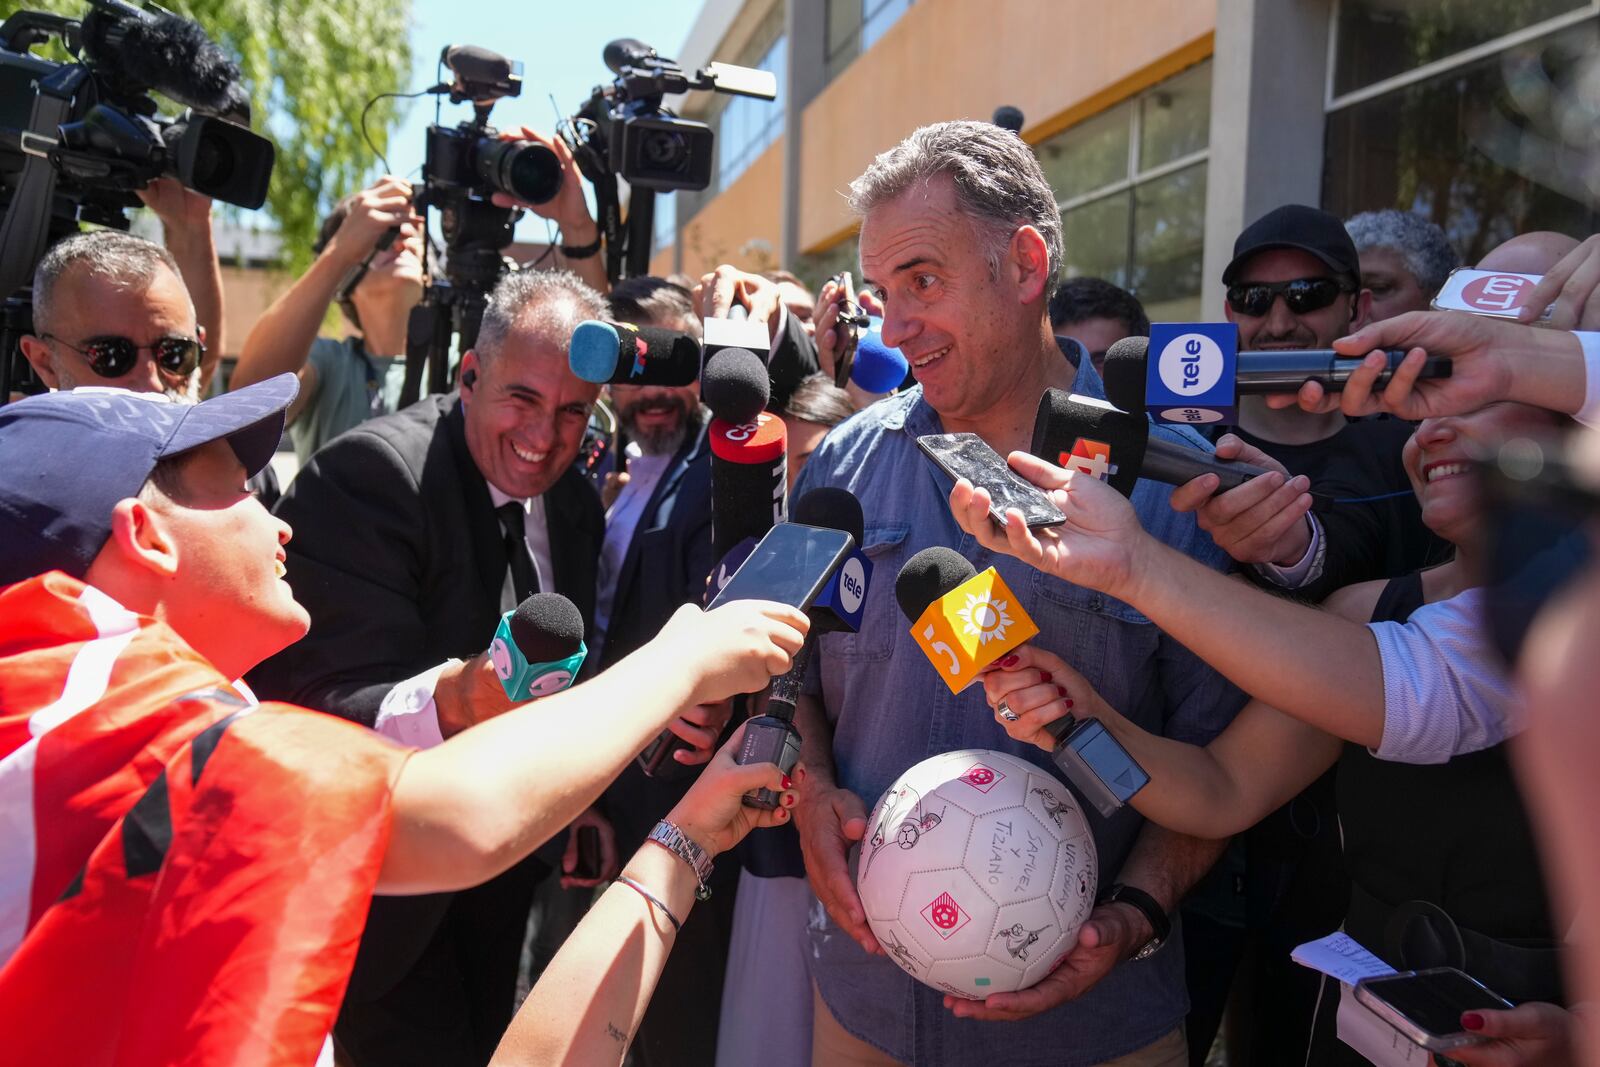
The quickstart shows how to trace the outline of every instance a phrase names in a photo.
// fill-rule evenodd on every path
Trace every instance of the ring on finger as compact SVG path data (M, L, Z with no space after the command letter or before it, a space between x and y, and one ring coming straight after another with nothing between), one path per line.
M1003 698L996 704L996 711L1000 718L1008 722L1016 722L1019 718L1017 714L1011 710L1006 700Z

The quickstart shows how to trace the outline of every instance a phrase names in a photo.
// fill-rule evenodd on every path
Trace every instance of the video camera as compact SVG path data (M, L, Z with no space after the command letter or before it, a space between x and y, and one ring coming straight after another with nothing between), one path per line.
M562 131L582 173L594 187L607 249L607 275L613 280L648 273L655 191L698 190L709 186L713 161L713 130L702 122L681 118L661 103L665 94L705 90L774 101L777 93L776 78L770 72L713 62L690 77L677 64L636 39L626 38L610 41L603 50L604 63L617 76L610 87L598 86ZM622 221L617 179L627 181L631 190L626 227Z
M152 6L146 11L118 0L88 0L89 11L81 20L37 11L16 11L0 25L0 211L0 297L7 298L0 333L0 404L10 394L19 338L32 330L28 295L18 293L51 243L73 232L80 221L127 229L124 209L140 206L134 193L158 177L171 176L198 193L243 207L257 208L264 204L275 154L272 143L248 130L249 108L237 67L197 24ZM76 62L60 63L32 54L32 47L57 39ZM160 115L152 91L188 107L175 118Z

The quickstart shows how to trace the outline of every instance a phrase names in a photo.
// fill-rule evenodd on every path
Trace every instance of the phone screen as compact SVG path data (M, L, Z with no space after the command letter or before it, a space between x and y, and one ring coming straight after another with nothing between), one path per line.
M1508 1003L1462 972L1447 967L1411 974L1369 979L1362 983L1368 994L1382 1000L1428 1033L1437 1036L1462 1032L1461 1017L1462 1012L1485 1009L1503 1009L1509 1007Z
M964 478L988 491L992 500L991 515L999 525L1005 526L1004 516L1007 509L1016 508L1023 513L1027 526L1037 528L1060 525L1066 518L1044 492L1012 471L1004 459L977 435L968 433L919 436L916 442L933 461L953 479Z
M733 600L761 599L789 604L803 611L809 608L830 576L854 544L850 534L840 530L815 527L796 523L779 523L769 531L710 604L708 610Z

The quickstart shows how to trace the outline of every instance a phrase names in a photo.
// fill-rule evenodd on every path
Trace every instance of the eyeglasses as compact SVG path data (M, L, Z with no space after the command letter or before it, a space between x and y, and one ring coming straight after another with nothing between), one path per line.
M1237 283L1229 287L1225 298L1235 313L1253 317L1266 316L1278 296L1282 296L1288 309L1295 314L1303 314L1323 309L1331 305L1340 294L1355 291L1349 284L1332 277L1296 279L1277 283L1255 282Z
M164 374L175 377L187 377L195 370L206 350L204 345L196 339L174 336L160 338L149 346L141 346L126 337L104 336L89 338L79 346L47 333L41 333L40 338L58 343L84 357L93 372L102 378L118 378L133 369L141 352L151 351L158 369Z

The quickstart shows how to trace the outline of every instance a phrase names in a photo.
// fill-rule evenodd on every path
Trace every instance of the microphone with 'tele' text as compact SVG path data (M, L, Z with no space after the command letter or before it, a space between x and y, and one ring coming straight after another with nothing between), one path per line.
M736 762L743 764L772 762L788 775L800 755L801 736L794 724L795 711L812 652L820 633L858 631L871 576L871 565L861 550L864 522L859 501L845 489L828 487L810 491L796 502L792 521L778 524L764 537L712 604L738 599L775 600L807 611L811 627L788 672L773 679L765 713L747 720ZM763 787L742 798L748 807L775 809L779 794Z
M953 693L958 693L978 679L985 668L1033 638L1040 632L996 570L992 566L979 574L970 562L950 548L935 546L918 552L908 560L896 577L895 595L903 613L912 622L911 635ZM1069 714L1044 726L1056 740L1051 759L1076 789L1104 816L1110 817L1149 781L1148 775L1101 723L1092 719L1079 721Z

